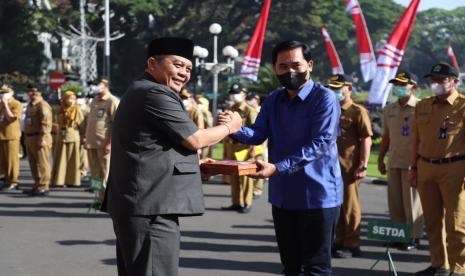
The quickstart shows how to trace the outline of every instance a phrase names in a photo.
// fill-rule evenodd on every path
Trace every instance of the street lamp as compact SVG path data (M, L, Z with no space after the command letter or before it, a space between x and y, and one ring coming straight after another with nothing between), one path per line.
M219 63L217 57L218 45L217 47L218 34L220 34L222 30L222 26L217 23L212 23L209 28L210 33L213 34L213 62L205 62L205 59L208 55L208 50L199 46L194 46L195 66L202 68L212 72L213 78L213 98L212 109L213 117L216 118L217 112L218 85L218 76L220 72L230 69L232 72L234 69L234 60L239 54L237 50L232 46L229 45L223 48L222 54L227 57L227 63ZM200 73L198 76L198 80L201 85L201 81L199 77Z

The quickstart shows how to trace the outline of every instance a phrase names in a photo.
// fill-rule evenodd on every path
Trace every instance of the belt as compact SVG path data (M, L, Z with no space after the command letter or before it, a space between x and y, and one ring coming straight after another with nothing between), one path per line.
M465 155L461 156L456 156L448 158L434 159L430 159L425 157L421 157L422 160L428 163L433 164L446 164L455 162L465 160Z
M40 132L35 132L31 133L25 133L25 136L30 137L40 135Z

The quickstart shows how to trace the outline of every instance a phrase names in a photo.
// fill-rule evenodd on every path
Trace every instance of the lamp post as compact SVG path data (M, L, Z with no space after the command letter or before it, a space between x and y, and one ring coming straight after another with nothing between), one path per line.
M234 70L234 60L239 54L237 50L232 46L229 45L223 48L222 54L227 57L227 63L219 63L217 57L218 39L218 35L222 32L222 27L217 23L212 23L209 28L210 33L213 34L213 62L205 62L205 59L208 55L208 50L199 46L194 46L194 56L196 57L195 64L196 67L200 67L212 72L213 78L213 98L212 109L213 117L216 118L217 112L218 86L218 77L219 73L228 69ZM201 84L201 79L197 78L199 79Z

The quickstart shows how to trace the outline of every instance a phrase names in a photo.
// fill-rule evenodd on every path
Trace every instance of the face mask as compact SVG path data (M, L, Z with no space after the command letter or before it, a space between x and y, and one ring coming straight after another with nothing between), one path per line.
M232 96L231 99L234 103L238 104L243 102L244 101L243 97L241 93L237 94L231 95Z
M407 87L398 86L394 86L392 90L393 95L397 97L402 98L408 96L408 91Z
M190 101L188 99L184 99L183 101L183 105L186 107L190 105Z
M74 105L76 101L77 100L68 100L67 103L69 106Z
M290 90L295 90L301 87L306 81L307 71L303 72L288 72L284 74L280 75L276 75L280 83L286 88Z
M204 105L202 104L198 104L198 108L201 110L205 109L204 108Z
M12 94L10 93L4 93L3 95L2 93L2 98L8 100L12 97Z
M76 101L77 104L81 105L85 104L85 99L81 98L78 98Z
M436 83L432 83L431 85L431 89L434 95L438 96L441 95L445 94L449 91L448 90L445 86L446 85Z
M254 106L254 102L252 101L247 101L247 104L251 106Z
M338 90L334 90L335 95L336 93L336 97L339 101L343 101L345 97L344 98L343 91L344 90L340 89Z

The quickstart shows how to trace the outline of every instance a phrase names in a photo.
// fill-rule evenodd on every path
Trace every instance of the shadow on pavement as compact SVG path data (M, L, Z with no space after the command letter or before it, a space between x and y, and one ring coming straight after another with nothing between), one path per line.
M235 228L252 229L274 229L274 226L272 225L232 225L231 228Z
M56 241L56 243L57 243L64 246L85 245L107 245L111 246L116 245L116 239L109 239L107 240L100 241L84 240L70 240Z
M333 276L389 276L394 274L387 272L389 271L378 271L376 270L370 271L367 269L347 268L337 268L333 267ZM397 272L397 276L403 276L412 275L409 273L403 273Z
M197 258L192 258L180 257L180 267L198 269L213 269L231 271L259 272L273 274L278 275L282 275L281 272L282 269L280 263L264 262L251 262L243 261L225 260L219 259Z
M250 245L239 245L223 244L219 244L203 242L190 242L192 241L187 242L181 241L181 249L184 250L205 251L216 252L246 252L261 253L278 252L277 246Z
M88 202L67 202L69 203L61 202L43 202L41 203L0 203L0 207L9 208L29 208L33 207L44 208L87 208L87 206Z
M10 211L0 210L0 217L6 216L11 217L35 217L33 218L42 217L51 217L74 218L109 218L109 215L102 213L97 213L93 212L87 213L84 207L82 213L72 213L64 212L46 211L41 210L29 211Z
M212 232L208 231L181 231L181 236L194 238L209 239L214 239L237 240L247 240L258 241L271 242L275 242L275 238L274 235L244 234L221 233Z

